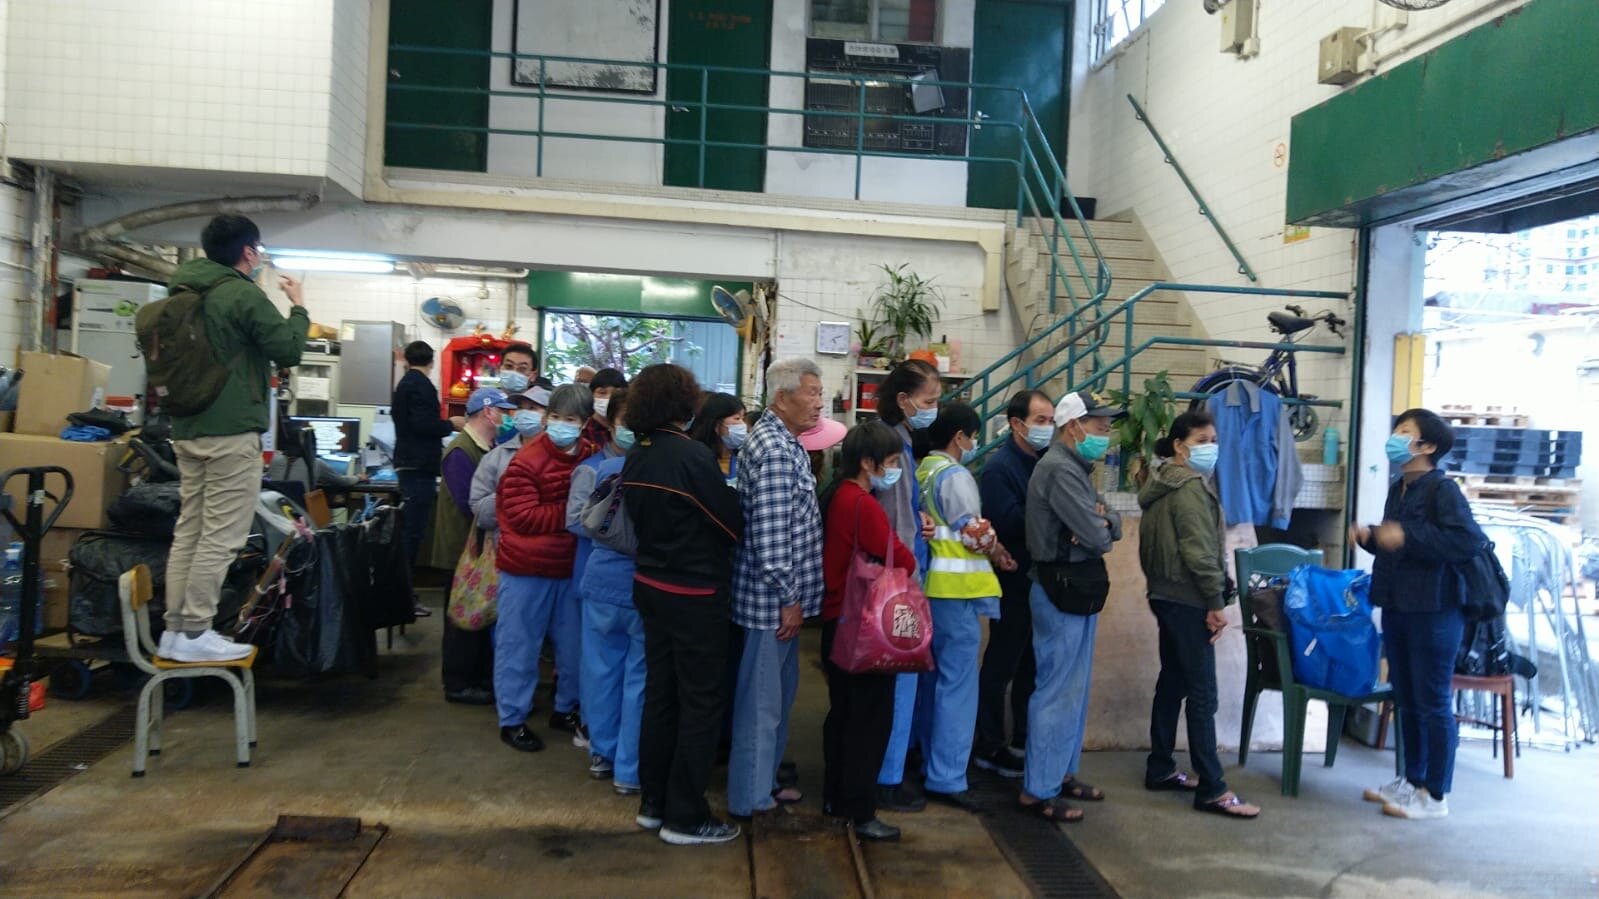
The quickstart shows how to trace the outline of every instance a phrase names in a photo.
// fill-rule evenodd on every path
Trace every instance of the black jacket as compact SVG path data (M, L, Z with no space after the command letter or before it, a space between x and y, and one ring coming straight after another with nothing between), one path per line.
M636 569L639 574L671 583L696 587L725 587L730 583L735 544L742 538L743 518L738 495L727 483L710 448L669 426L653 432L628 453L624 464L625 508L633 523L638 542Z
M391 415L396 431L394 462L396 469L413 470L423 474L439 475L442 453L442 439L452 434L454 429L449 421L440 417L440 398L437 390L425 374L415 369L407 371L396 386L392 398Z
M1486 539L1458 485L1434 469L1407 486L1402 478L1392 483L1384 511L1384 520L1398 522L1404 530L1404 545L1396 552L1383 551L1370 539L1361 547L1374 554L1370 598L1373 605L1401 613L1438 612L1462 607L1464 585L1455 568L1468 562Z
M992 523L997 538L1015 559L1019 573L1030 570L1032 560L1026 544L1025 517L1028 484L1039 458L1020 448L1012 436L984 462L979 481L982 510Z

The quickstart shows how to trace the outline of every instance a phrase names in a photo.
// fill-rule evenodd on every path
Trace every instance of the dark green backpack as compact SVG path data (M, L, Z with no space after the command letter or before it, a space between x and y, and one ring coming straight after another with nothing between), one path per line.
M147 379L162 411L177 418L195 416L209 408L222 392L230 374L229 368L219 360L207 334L204 318L204 299L206 294L232 275L216 280L202 292L188 286L174 288L166 298L142 305L135 317L136 342L145 359Z

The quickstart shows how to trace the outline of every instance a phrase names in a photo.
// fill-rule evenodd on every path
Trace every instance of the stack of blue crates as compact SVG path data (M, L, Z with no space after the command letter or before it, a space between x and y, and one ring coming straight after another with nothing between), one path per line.
M1581 455L1582 432L1528 428L1480 427L1456 426L1455 430L1456 443L1440 467L1447 471L1469 474L1563 479L1574 477Z

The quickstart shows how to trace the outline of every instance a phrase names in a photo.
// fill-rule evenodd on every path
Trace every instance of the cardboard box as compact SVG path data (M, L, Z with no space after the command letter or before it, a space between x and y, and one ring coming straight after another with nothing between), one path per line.
M73 477L74 491L72 499L53 526L62 529L93 529L106 527L105 509L126 489L126 477L117 467L127 449L127 442L119 440L91 443L68 441L59 438L15 433L0 435L0 465L6 469L43 466L59 466L67 469ZM18 515L25 514L24 499L26 479L19 476L6 485L15 500ZM58 475L46 478L46 489L58 494L63 484ZM46 515L51 508L46 500Z
M61 526L59 522L48 531L42 540L40 557L43 564L47 566L56 565L65 565L68 561L71 547L88 529ZM77 503L76 493L72 502Z
M20 352L19 367L25 374L19 385L18 402L12 429L17 434L56 436L68 425L66 415L88 410L103 403L112 366L75 355Z
M41 569L41 577L45 580L43 602L41 613L44 628L48 631L58 631L67 629L69 619L70 577L66 565L51 560L47 558Z
M12 431L14 413L10 411L0 412L0 433L8 433Z

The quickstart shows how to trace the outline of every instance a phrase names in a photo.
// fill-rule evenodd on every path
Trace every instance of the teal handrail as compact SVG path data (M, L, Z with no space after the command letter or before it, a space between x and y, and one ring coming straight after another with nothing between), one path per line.
M696 147L698 151L696 184L705 185L706 149L749 149L802 154L855 156L853 197L860 199L863 158L889 158L960 162L1011 168L1019 182L1015 226L1024 228L1029 213L1045 227L1051 269L1045 296L1051 313L1057 311L1059 297L1065 295L1073 311L1098 305L1109 292L1111 270L1091 231L1025 92L1015 87L974 82L900 78L873 74L819 73L746 67L623 60L390 44L391 52L504 59L538 63L538 85L513 90L390 83L389 91L455 96L511 97L538 101L537 125L533 129L391 121L385 123L394 129L522 136L535 138L535 174L543 177L546 139L586 140ZM700 112L698 137L653 137L551 130L546 125L546 106L559 103L599 103ZM708 139L706 128L709 110L852 120L856 137L853 147L816 147ZM551 93L546 87L550 63L573 63L699 74L698 100L617 96L600 93ZM855 110L825 110L714 102L708 100L712 76L766 76L855 85ZM978 90L1015 96L1019 112L1016 120L971 114L963 118L876 112L866 109L865 92L868 83L961 89L974 99ZM867 120L962 126L968 135L967 147L961 155L936 155L867 148ZM976 155L970 149L972 133L981 127L1012 131L1018 138L1017 158ZM1080 226L1084 249L1070 233L1070 221Z
M1165 142L1148 116L1131 93L1126 97L1133 107L1137 120L1144 124L1161 151L1165 163L1171 166L1198 206L1199 214L1208 220L1238 264L1238 273L1244 275L1252 282L1258 282L1258 278L1226 231L1176 158L1174 153Z

